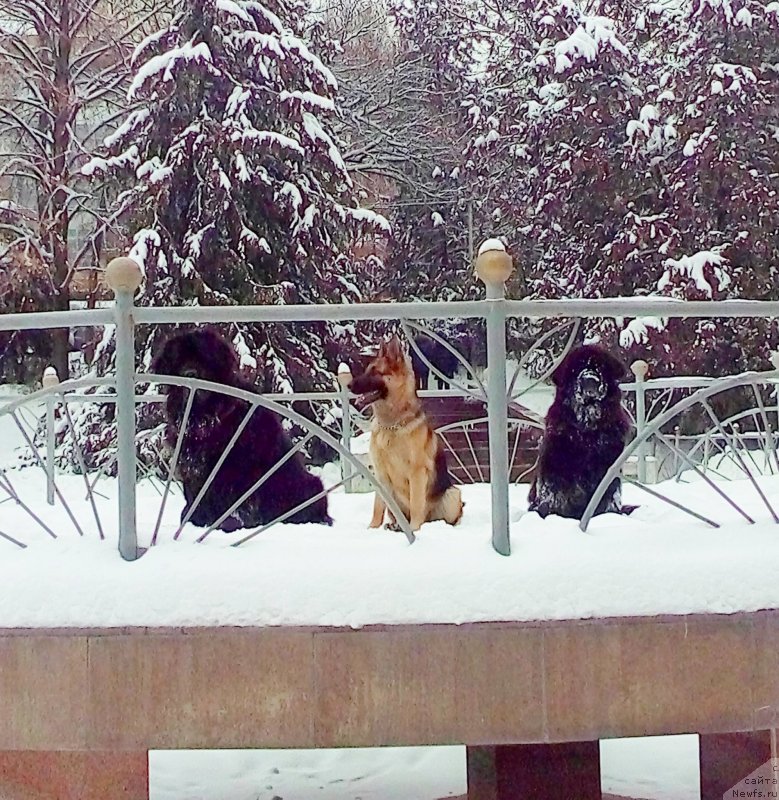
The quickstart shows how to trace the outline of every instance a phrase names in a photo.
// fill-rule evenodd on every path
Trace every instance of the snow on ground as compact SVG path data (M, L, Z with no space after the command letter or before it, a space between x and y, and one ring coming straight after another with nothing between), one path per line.
M463 747L418 747L410 748L232 751L154 751L150 753L150 800L288 800L432 800L466 794L465 752Z
M502 620L536 620L708 612L727 613L779 607L779 583L752 579L779 570L779 536L768 512L749 480L720 482L758 522L750 526L703 482L659 484L656 488L725 524L716 530L628 485L625 502L642 504L631 517L608 515L595 519L586 535L574 521L525 513L527 486L511 487L512 557L500 557L491 549L489 486L464 486L465 512L463 523L453 529L442 522L426 524L411 547L401 534L368 530L372 495L337 492L330 498L334 527L279 525L237 549L229 546L244 534L213 533L202 546L193 543L201 531L188 527L178 542L172 541L183 501L178 491L169 498L157 545L134 564L123 563L116 551L116 481L100 480L96 504L108 539L100 542L82 476L60 475L57 482L85 533L81 538L60 505L46 506L43 470L12 468L6 474L24 502L60 536L54 541L22 507L0 494L0 530L29 545L24 551L0 539L0 626L243 625L325 625L358 627L375 623L462 622ZM144 480L137 488L140 544L149 544L160 506L160 487ZM0 464L12 464L20 437L12 420L0 416ZM759 479L770 500L779 508L779 477ZM339 479L336 466L323 470L326 483ZM34 414L25 408L27 424L34 425ZM19 393L2 386L3 398Z
M698 735L679 735L607 740L601 740L601 784L605 793L645 800L700 800L699 757Z
M412 546L402 534L367 529L372 495L335 493L330 500L334 527L278 525L237 549L229 546L244 534L213 533L202 546L193 544L200 531L188 526L177 543L172 540L183 501L178 493L169 499L157 545L134 564L124 563L116 553L116 484L112 479L99 482L96 502L108 539L100 542L81 476L63 475L57 481L86 534L80 538L60 506L46 506L42 470L30 468L6 472L20 497L60 535L55 541L10 499L0 506L0 529L30 545L24 550L0 540L0 626L100 626L295 625L354 626L431 622L454 623L500 620L553 620L598 617L745 611L779 607L779 583L758 578L779 572L779 538L776 527L749 480L722 483L758 521L750 526L703 482L659 484L656 488L725 524L716 530L628 485L625 502L642 504L631 517L608 515L596 518L585 535L572 520L525 513L527 486L511 487L511 557L501 557L491 549L489 485L464 486L465 512L463 523L453 529L442 522L426 524ZM158 488L145 481L138 486L139 541L148 545L160 507ZM760 479L767 496L779 507L779 477Z

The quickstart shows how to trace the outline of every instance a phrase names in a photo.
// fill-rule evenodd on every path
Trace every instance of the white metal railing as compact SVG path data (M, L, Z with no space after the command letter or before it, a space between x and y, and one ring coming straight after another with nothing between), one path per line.
M51 408L55 402L80 400L84 387L105 386L115 390L115 396L88 397L92 400L116 403L119 528L119 550L126 560L138 556L135 507L137 478L135 405L137 384L152 379L135 373L135 327L148 324L293 322L351 320L394 320L404 322L450 318L485 319L487 328L487 382L466 391L486 403L489 433L493 547L501 554L510 554L508 500L509 470L508 437L508 404L519 395L506 381L506 327L509 317L569 319L656 316L670 318L707 317L779 317L779 302L745 300L685 302L670 299L624 298L593 300L517 301L505 299L505 283L511 270L504 253L476 265L486 288L486 300L430 303L371 303L358 305L177 307L173 308L135 306L133 297L142 279L138 266L128 259L117 259L110 265L106 275L115 295L115 307L106 309L0 315L0 330L21 330L116 325L116 372L112 377L84 382L77 381L45 388L38 397L47 401L48 429L52 429ZM647 392L655 389L703 387L704 399L715 393L710 380L693 378L683 384L674 379L646 380L646 371L634 366L635 381L624 386L636 394L636 438L625 457L638 455L638 481L645 481L645 452L652 437L673 417L671 408L653 418L646 406ZM348 396L344 387L333 393L300 393L294 399L332 399L343 407L340 447L348 446L351 429ZM774 373L746 376L741 384L751 386L760 381L775 381L779 375ZM278 401L292 398L263 397L256 403L281 408ZM14 413L22 400L0 407L0 415ZM53 464L52 441L48 441L46 461ZM53 500L53 478L49 476L48 497ZM737 379L729 378L726 387L740 384ZM718 431L721 439L729 434ZM159 399L145 395L144 400Z
M671 437L673 444L664 448L656 432L634 453L636 478L644 484L667 478L679 479L692 460L702 468L717 473L712 461L726 455L722 451L723 437L714 430L683 434L677 425ZM627 401L633 396L635 435L639 438L648 425L671 405L673 392L693 390L716 384L717 379L709 377L695 377L647 379L643 370L645 362L636 362L630 366L637 380L619 385ZM47 503L54 505L55 455L58 413L67 405L94 403L115 404L116 394L97 394L81 391L63 391L55 374L44 375L44 387L60 389L56 394L50 394L45 398L44 435L46 453ZM370 428L370 420L354 410L352 406L353 397L344 382L338 391L324 391L263 394L267 400L286 405L300 402L333 404L338 411L333 423L340 422L338 435L348 450L354 438ZM737 419L728 420L739 440L748 446L761 447L765 442L765 433L739 429L740 419L756 414L753 409L740 412ZM470 430L486 422L487 418L474 417L446 424L436 431L445 439L448 433L461 432L468 441ZM422 389L418 393L421 398L473 398L473 391L459 389ZM448 453L456 459L463 472L468 474L472 482L483 480L477 460L473 456L474 468L462 463L450 446ZM136 406L164 404L165 394L148 392L135 395ZM518 425L542 428L541 420L531 418L516 421ZM518 437L509 458L509 472L516 466ZM342 479L348 477L350 468L344 461L341 472ZM662 449L665 460L658 462L657 452ZM352 491L351 482L346 482L346 492ZM689 457L685 460L679 456L682 451ZM648 471L654 463L654 471Z

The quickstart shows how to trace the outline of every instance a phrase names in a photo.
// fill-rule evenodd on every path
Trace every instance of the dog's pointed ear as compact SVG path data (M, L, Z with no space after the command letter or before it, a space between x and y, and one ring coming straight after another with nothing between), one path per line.
M389 360L394 362L401 361L404 357L402 346L400 340L397 335L394 335L386 344L384 355Z

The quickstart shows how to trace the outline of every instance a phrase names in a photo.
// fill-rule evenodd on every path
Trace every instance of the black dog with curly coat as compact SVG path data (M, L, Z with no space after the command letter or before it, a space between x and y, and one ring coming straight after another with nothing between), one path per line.
M630 432L631 423L623 407L619 382L626 370L616 358L598 346L584 345L570 352L555 371L553 381L556 386L555 399L547 414L545 429L534 480L529 493L529 508L543 517L551 514L580 519L604 475L621 454ZM614 478L594 513L622 512L620 478Z
M277 415L258 405L189 519L194 525L206 528L212 525L293 447ZM196 392L181 447L176 476L182 483L186 504L181 516L183 520L249 410L248 402L224 394L202 390ZM254 393L254 387L240 377L238 358L232 346L213 329L197 329L176 334L167 340L151 366L156 374L207 380ZM306 471L300 454L296 453L281 466L228 517L218 526L224 530L258 526L270 522L323 491L322 480ZM162 390L166 395L166 443L174 449L181 429L189 393L185 387L163 385ZM285 521L293 523L313 522L331 524L325 496L293 514Z

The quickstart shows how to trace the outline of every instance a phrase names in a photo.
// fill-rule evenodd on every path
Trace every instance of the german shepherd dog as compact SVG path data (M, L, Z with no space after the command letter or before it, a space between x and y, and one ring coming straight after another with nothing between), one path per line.
M463 511L460 487L455 486L449 473L441 440L431 427L422 409L416 390L416 381L410 359L404 352L398 337L384 343L363 374L353 379L349 387L353 393L361 396L362 406L372 404L374 414L370 447L370 452L377 479L392 496L408 519L412 530L417 532L424 522L442 519L453 526L460 521ZM387 510L389 520L385 528L399 530L399 525L377 491L370 528L380 528Z

